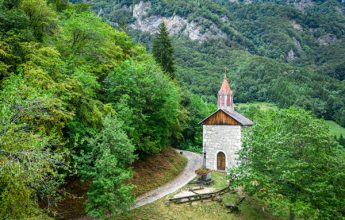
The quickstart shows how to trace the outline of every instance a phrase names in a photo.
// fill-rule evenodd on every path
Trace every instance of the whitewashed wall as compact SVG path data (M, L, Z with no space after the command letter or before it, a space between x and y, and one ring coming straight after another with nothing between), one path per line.
M225 154L226 160L226 170L232 166L236 166L238 157L236 153L240 150L241 146L241 126L225 125L203 125L203 144L204 152L206 152L206 167L213 170L217 170L217 155L220 150Z

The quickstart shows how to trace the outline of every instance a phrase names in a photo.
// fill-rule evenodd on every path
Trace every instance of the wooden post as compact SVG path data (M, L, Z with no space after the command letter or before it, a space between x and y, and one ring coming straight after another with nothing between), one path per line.
M203 166L202 166L205 170L206 168L206 152L204 152L203 157Z

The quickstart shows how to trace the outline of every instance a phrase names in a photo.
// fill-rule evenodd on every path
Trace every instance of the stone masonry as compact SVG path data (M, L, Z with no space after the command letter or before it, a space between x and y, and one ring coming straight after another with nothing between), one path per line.
M217 170L217 156L218 152L222 151L225 155L226 170L229 168L237 165L237 153L241 147L241 125L235 125L231 126L227 125L203 125L203 152L206 152L206 167L213 170Z

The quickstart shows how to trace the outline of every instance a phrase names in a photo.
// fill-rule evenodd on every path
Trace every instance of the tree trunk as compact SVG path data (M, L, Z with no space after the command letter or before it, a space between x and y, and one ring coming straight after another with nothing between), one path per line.
M290 208L290 211L289 220L294 220L295 218L295 214L294 213Z

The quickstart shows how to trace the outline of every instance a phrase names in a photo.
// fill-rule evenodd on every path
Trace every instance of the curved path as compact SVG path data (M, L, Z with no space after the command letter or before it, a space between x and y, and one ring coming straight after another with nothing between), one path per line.
M179 189L186 185L188 183L196 176L195 171L196 169L201 167L202 165L202 155L187 151L177 150L178 152L182 151L184 156L188 159L188 161L187 165L183 171L177 178L170 182L154 190L148 192L142 195L136 199L136 204L131 208L134 209L142 206L153 202L167 195L175 192Z

